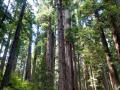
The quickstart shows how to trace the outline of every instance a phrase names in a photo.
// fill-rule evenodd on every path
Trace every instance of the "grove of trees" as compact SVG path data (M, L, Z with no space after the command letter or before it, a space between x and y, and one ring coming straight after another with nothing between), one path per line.
M120 90L120 28L120 0L0 0L0 90Z

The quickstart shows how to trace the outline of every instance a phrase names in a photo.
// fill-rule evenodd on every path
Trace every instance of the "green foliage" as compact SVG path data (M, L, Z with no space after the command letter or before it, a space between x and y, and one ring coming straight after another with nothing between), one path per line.
M9 82L9 87L6 87L2 90L31 90L31 86L29 82L25 81L24 81L19 77L15 74L11 74L10 83Z

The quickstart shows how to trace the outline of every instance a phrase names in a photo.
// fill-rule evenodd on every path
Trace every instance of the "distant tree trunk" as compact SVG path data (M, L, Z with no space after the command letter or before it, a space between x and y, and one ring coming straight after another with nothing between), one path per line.
M0 51L0 58L1 56L2 51L4 44L4 40L1 44Z
M81 74L80 67L80 63L81 59L80 61L80 55L78 51L78 74L79 84L78 85L79 89L77 90L81 90L82 86L81 88Z
M106 59L109 70L111 77L112 82L113 84L114 90L118 90L118 85L119 87L120 83L117 72L116 71L115 67L112 63L112 59L110 51L108 47L108 45L104 34L103 29L100 25L99 27L99 31L101 39L102 44L103 46L106 57ZM95 14L97 22L101 22L100 21L98 17L98 15L96 12Z
M32 43L32 24L30 24L30 32L29 39L28 52L27 58L26 67L25 80L30 81L31 79L31 57Z
M73 90L78 90L78 85L77 74L76 63L77 59L76 61L75 48L74 43L72 43L71 47L72 45L72 62L73 74L72 73L73 77L73 79L74 85L73 83L74 87L73 85Z
M36 62L38 54L38 45L37 47L38 43L38 40L40 32L39 31L39 26L37 26L37 35L35 43L35 54L34 55L33 66L32 74L33 76L36 69Z
M58 0L58 49L59 51L58 55L59 53L58 59L59 57L59 83L58 90L68 90L68 87L66 81L66 67L65 58L65 54L64 39L64 35L63 22L62 7L62 0Z
M106 90L110 90L109 85L109 83L107 73L104 66L100 67L102 68L102 72L103 80L104 89Z
M19 38L21 29L22 21L24 14L26 4L26 0L24 0L23 3L22 9L20 14L17 26L14 39L13 42L10 52L10 54L7 65L5 73L0 87L0 90L5 86L8 86L10 78L10 76L12 69L14 61L14 60L16 53L18 45Z
M88 80L89 80L88 70L85 62L81 59L80 60L82 61L80 61L83 68L83 76L85 84L85 90L90 90L89 84L90 85Z
M94 89L97 90L98 90L97 85L97 81L95 75L93 71L94 71L92 67L92 73L93 77L92 75L93 81Z
M0 68L0 69L2 72L3 74L4 65L5 67L5 61L7 56L8 48L9 50L10 39L11 37L9 33L8 39L6 43L4 52L1 63Z
M54 46L53 49L54 47L53 52L54 54L53 57L54 62L53 60L53 66L55 70L55 64L56 52L56 25L55 25L53 34L52 35L52 39L53 37L52 41L54 45L52 46Z

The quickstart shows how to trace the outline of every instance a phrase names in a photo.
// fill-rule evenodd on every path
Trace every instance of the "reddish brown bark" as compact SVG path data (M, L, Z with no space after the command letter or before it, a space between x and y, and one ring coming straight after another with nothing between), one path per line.
M110 29L112 33L113 40L116 51L117 51L118 61L120 64L120 17L119 13L113 13L109 15L108 18L108 19L110 23ZM113 1L114 2L113 5L115 5L115 4L119 6L120 5L120 1L118 0L113 0ZM104 0L104 2L108 3L108 2L112 1L112 0Z
M66 39L65 46L65 55L66 63L65 61L66 65L66 70L67 80L68 88L67 86L68 90L78 90L78 85L76 71L76 60L75 53L74 42L70 41ZM71 14L69 10L65 10L64 13L64 18L63 16L64 20L64 28L65 30L71 27L71 22L68 22L68 18L72 17L71 16ZM65 31L66 35L70 34L71 33L66 31L66 33Z
M72 58L72 47L70 42L68 41L66 41L65 45L65 49L66 63L66 73L67 77L65 78L67 78L68 88L67 86L68 90L73 90L74 84L74 80L73 73L74 75L73 71Z
M63 22L62 7L62 0L58 0L58 46L59 54L58 59L59 57L59 83L58 90L68 90L68 87L67 89L68 86L67 87L66 76L66 67L65 58L65 54L64 39L64 35Z
M48 21L48 25L47 36L46 49L46 80L47 78L46 83L47 85L46 90L49 90L51 88L52 90L54 83L54 77L53 79L54 73L54 66L53 68L54 64L53 66L54 62L53 58L54 59L53 57L54 53L53 52L54 46L52 38L53 40L52 36L53 37L52 33L51 22L51 16L49 16Z
M103 29L100 25L99 27L99 32L101 40L104 50L106 58L107 63L109 70L109 71L113 85L114 89L117 90L118 90L118 87L120 83L117 72L116 71L115 67L112 63L112 57L109 49L108 46L105 36ZM98 15L99 14L95 13L96 19L99 24L100 21L98 17Z
M77 77L77 73L76 69L77 71L76 66L76 62L75 49L74 43L72 43L71 47L72 45L72 68L70 68L74 71L72 71L73 73L73 77L74 81L73 79L74 85L73 83L74 87L73 85L73 90L78 90L78 82Z

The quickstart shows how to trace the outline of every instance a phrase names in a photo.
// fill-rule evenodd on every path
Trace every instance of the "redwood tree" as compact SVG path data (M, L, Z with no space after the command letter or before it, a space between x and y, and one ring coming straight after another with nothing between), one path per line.
M58 55L59 63L59 77L58 90L68 90L68 88L66 80L66 70L65 55L64 40L64 34L63 21L62 8L63 8L62 5L62 0L58 0L58 46L59 54L58 52L59 56Z
M20 15L18 21L15 34L12 46L10 51L10 55L8 61L5 72L1 85L0 90L3 90L1 89L5 86L8 86L9 82L12 69L15 57L18 45L20 33L22 25L22 20L23 18L26 5L26 0L24 0L23 3Z

